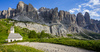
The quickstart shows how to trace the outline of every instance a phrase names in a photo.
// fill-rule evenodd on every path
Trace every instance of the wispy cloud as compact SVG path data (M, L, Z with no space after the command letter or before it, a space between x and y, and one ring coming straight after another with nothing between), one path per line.
M94 19L98 18L99 20L100 18L100 0L88 0L88 2L87 3L83 3L79 5L78 4L78 8L74 8L68 11L72 13L76 13L81 12L84 14L85 12L89 12L92 19L93 17ZM72 11L73 12L71 12L71 11ZM95 18L95 17L96 17L96 18Z

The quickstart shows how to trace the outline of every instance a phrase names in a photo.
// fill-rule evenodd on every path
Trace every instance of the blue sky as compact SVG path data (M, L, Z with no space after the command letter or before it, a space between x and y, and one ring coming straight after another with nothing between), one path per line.
M22 1L27 4L31 3L35 8L39 9L40 7L53 8L58 7L59 10L63 10L68 11L73 14L78 14L76 13L80 12L84 14L85 12L89 12L92 19L95 19L100 20L100 0L0 0L0 11L5 10L7 10L9 6L10 7L15 9L19 1Z

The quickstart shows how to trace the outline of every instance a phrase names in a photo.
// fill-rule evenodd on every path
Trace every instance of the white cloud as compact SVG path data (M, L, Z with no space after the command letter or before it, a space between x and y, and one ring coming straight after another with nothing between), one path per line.
M83 12L81 13L85 14L85 12L91 13L90 12L90 11L86 9L83 9Z
M91 11L90 10L90 14L92 18L95 17L100 17L100 16L97 12Z
M68 11L71 13L74 13L75 11L80 12L81 12L81 5L77 6L80 8L74 8Z
M100 0L90 0L89 3L93 3L93 5L100 5Z
M79 8L81 8L81 5L78 5Z
M89 12L92 19L93 18L96 19L98 16L100 19L100 0L85 0L89 2L85 3L83 3L79 5L78 4L78 8L74 8L70 10L69 11L69 12L74 11L73 13L75 13L82 12L84 15L85 12ZM96 18L95 18L95 17L96 17Z
M74 13L76 11L70 10L69 11L70 13Z

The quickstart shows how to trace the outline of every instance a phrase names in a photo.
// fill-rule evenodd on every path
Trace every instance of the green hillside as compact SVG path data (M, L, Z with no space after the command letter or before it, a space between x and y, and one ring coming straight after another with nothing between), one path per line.
M15 29L15 33L17 33L21 34L24 40L35 38L44 38L49 37L47 38L52 38L52 36L51 35L46 33L43 31L41 33L37 33L33 30L34 31L31 31L25 28L21 28L21 27L16 26L14 27ZM19 21L14 21L10 19L0 19L0 43L2 43L7 42L4 40L6 40L10 32L11 25L12 27L14 23L18 22ZM26 23L26 22L25 21L25 23Z
M10 31L10 27L14 24L11 22L10 23L8 19L0 19L0 42L6 41L4 40L7 39L8 35Z

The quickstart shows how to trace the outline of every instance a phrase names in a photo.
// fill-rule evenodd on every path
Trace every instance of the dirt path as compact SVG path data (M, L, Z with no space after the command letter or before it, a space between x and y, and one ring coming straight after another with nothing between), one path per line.
M22 43L17 43L15 44L22 45L23 45L36 48L36 49L43 50L46 52L95 52L93 51L87 50L79 48L67 46L57 44L45 43L32 42L20 42ZM8 43L8 45L9 45L9 44ZM10 45L11 45L11 44L10 43Z

